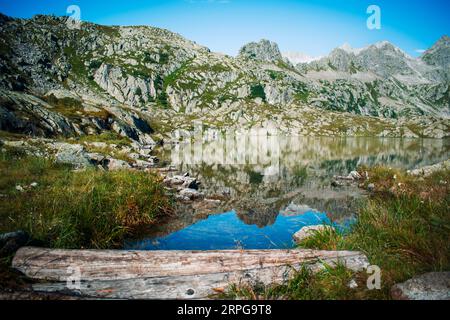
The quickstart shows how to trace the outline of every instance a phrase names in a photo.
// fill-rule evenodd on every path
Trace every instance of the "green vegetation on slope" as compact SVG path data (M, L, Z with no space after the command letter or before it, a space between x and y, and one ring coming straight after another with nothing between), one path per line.
M251 85L251 98L255 99L256 98L260 98L264 101L266 100L266 96L265 93L264 88L261 84Z

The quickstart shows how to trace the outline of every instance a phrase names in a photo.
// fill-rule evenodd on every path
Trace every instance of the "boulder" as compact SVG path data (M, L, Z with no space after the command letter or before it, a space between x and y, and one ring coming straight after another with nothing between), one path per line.
M312 226L307 226L303 227L300 231L296 232L293 236L295 243L299 243L309 237L313 236L316 232L326 230L334 230L334 228L330 226L326 225L316 225Z
M153 151L153 147L151 146L147 146L149 147L143 147L138 149L139 154L144 157L146 157L150 156L152 151Z
M86 153L85 149L82 145L65 143L55 143L49 146L57 151L55 157L56 161L61 163L70 164L78 168L85 168L93 165L90 159L88 154Z
M141 157L141 155L136 153L130 152L132 153L129 153L127 154L129 158L136 160L140 159Z
M178 176L169 177L164 180L165 184L171 187L178 187L182 189L191 189L198 190L199 188L200 183L196 178L192 178L188 176L184 175L185 176L176 175Z
M179 192L179 196L187 199L194 200L199 199L204 197L203 193L199 192L200 191L194 189L186 188L187 189L183 189Z
M421 168L409 171L408 172L409 175L414 176L421 176L425 177L429 176L438 171L445 170L449 170L450 168L450 159L439 163L438 163L434 165L428 166Z
M393 286L391 290L392 298L396 300L450 300L450 272L433 272L417 276L407 281Z
M100 164L104 161L106 157L102 154L96 153L88 153L87 155L91 161L95 164Z
M105 160L106 168L111 171L118 170L129 169L132 167L125 161L121 160L112 158L109 158Z
M154 167L154 163L152 162L141 160L135 160L134 166L135 168L144 169L150 168Z
M22 231L15 232L8 233L0 234L0 257L4 257L9 255L17 251L21 247L27 245L30 240L30 236L26 232Z
M357 171L354 171L350 172L350 173L348 177L350 177L354 180L358 180L362 179L362 177Z

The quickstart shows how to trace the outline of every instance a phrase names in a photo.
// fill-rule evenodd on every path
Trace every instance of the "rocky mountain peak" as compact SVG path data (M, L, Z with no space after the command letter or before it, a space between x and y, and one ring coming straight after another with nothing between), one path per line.
M436 48L450 47L450 37L446 35L443 35L433 46L433 47L429 49L432 50Z
M361 50L360 53L363 53L367 51L376 52L380 55L392 55L397 56L402 58L407 56L407 54L399 48L387 41L381 41Z
M355 48L354 48L348 43L344 43L344 44L337 48L338 49L340 49L348 53L352 53L356 55L360 53L361 51L365 49L366 48L359 48L361 49Z
M238 57L243 58L248 58L252 59L265 61L272 62L283 60L283 58L278 46L276 43L265 39L263 39L258 42L252 42L245 45L241 48Z
M5 15L0 12L0 23L6 22L11 20L11 18Z
M429 64L442 67L446 69L450 68L450 36L445 35L439 39L433 46L422 55L422 60Z

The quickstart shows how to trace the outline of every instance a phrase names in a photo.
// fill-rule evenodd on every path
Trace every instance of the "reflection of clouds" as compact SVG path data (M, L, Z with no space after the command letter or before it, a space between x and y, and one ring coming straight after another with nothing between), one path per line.
M293 203L290 203L286 208L280 211L280 215L285 216L296 216L304 214L310 212L318 212L307 205L297 205Z
M276 136L268 136L266 132L265 136L253 134L245 135L234 135L218 136L213 139L205 141L196 141L178 144L171 151L171 160L174 165L183 163L188 165L207 164L236 165L259 165L265 167L267 166L272 167L270 173L277 174L277 167L280 157L280 139Z
M438 162L448 158L450 147L449 140L390 139L386 138L347 138L247 135L242 133L238 135L217 135L204 142L185 143L175 146L172 150L172 159L178 157L180 170L189 172L202 181L207 193L230 196L231 198L247 200L251 203L261 202L265 199L284 197L294 191L305 195L305 201L295 202L299 205L304 204L323 212L350 211L345 206L347 193L331 188L329 179L334 175L344 175L362 165L372 166L378 164L409 169L423 166ZM272 207L273 211L284 209L284 206L279 205ZM194 152L194 145L199 149Z
M246 134L238 135L220 135L203 142L182 143L173 147L171 154L172 164L199 165L209 165L238 166L247 165L267 176L280 175L280 168L288 168L289 172L296 166L306 166L325 173L349 173L344 171L349 167L350 171L361 165L367 165L382 164L408 168L425 165L437 160L442 160L447 156L450 149L448 143L443 140L427 140L375 138L339 138L317 137L294 137Z
M357 200L362 192L356 188L331 188L329 178L335 174L346 174L361 164L369 165L382 164L395 167L410 168L431 164L448 158L450 148L449 140L422 140L404 139L358 138L284 137L245 135L231 135L230 141L223 136L211 134L206 141L198 143L187 143L174 146L172 154L179 158L180 170L189 172L201 181L208 194L226 194L232 196L230 202L224 201L220 208L224 210L234 210L229 215L239 219L224 220L218 225L214 215L204 221L205 215L195 214L187 207L182 207L176 221L171 220L157 236L166 235L177 230L181 230L196 223L198 227L182 231L183 237L173 237L171 245L182 246L189 240L201 242L205 239L215 239L219 241L238 233L240 238L233 238L230 247L244 247L246 243L260 237L267 241L266 247L284 246L278 236L289 234L284 243L291 241L290 233L296 232L303 226L326 221L326 213L333 222L345 221L349 215L355 212L358 205ZM162 241L156 244L160 249L166 248L169 244ZM277 230L270 237L263 233L273 229ZM205 246L209 245L214 241L206 241ZM141 242L140 246L152 244ZM246 225L241 227L240 221ZM211 213L209 208L205 213ZM273 160L273 154L277 155Z

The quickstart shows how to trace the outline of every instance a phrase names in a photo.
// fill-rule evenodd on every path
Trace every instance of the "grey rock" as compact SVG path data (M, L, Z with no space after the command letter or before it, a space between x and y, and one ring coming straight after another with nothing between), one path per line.
M94 165L97 165L102 163L106 158L106 156L102 154L98 153L87 153L87 156Z
M240 49L239 54L239 58L247 58L266 61L273 62L280 61L284 60L277 44L268 40L263 39L259 42L252 42L245 45Z
M324 225L316 225L312 226L306 226L304 227L293 235L294 240L297 244L301 242L309 237L314 236L315 232L327 230L334 230L334 228L330 226Z
M143 103L147 103L151 98L155 98L156 94L154 86L154 80L150 78L144 79L132 76L123 72L121 68L106 64L102 64L100 68L95 72L94 79L100 87L108 92L112 96L121 102L125 102L131 105L139 105Z
M445 161L438 163L434 165L428 166L421 168L408 171L408 174L412 176L418 176L427 177L431 175L436 172L444 170L450 170L450 159Z
M180 196L183 197L191 199L189 200L194 200L199 199L204 197L204 194L195 189L185 188L187 189L182 189L179 193Z
M397 300L450 300L450 272L433 272L417 276L403 283L394 285L391 290L392 297Z
M56 153L55 158L57 162L68 164L72 165L77 168L85 168L93 165L90 158L85 149L82 145L65 143L58 142L50 146L55 149Z
M108 170L112 171L119 170L131 169L131 165L127 162L122 160L111 158L107 158L105 161L105 166Z
M358 180L362 179L362 176L356 171L352 171L351 173L350 171L349 177L353 179L354 180Z
M441 38L428 50L422 55L421 59L427 63L431 65L441 67L443 75L448 81L450 78L450 37L446 35Z
M357 282L353 279L349 282L348 286L350 289L354 289L358 288L358 286Z
M186 202L191 201L190 197L182 195L177 194L176 196L175 194L175 199L179 201L183 201Z
M134 167L142 169L151 168L152 168L156 165L152 162L141 160L137 159L139 160L135 160Z
M49 109L47 103L33 96L2 90L0 87L0 94L3 98L0 102L0 130L39 136L58 136L56 135L69 136L75 134L76 130L70 120L60 114Z

